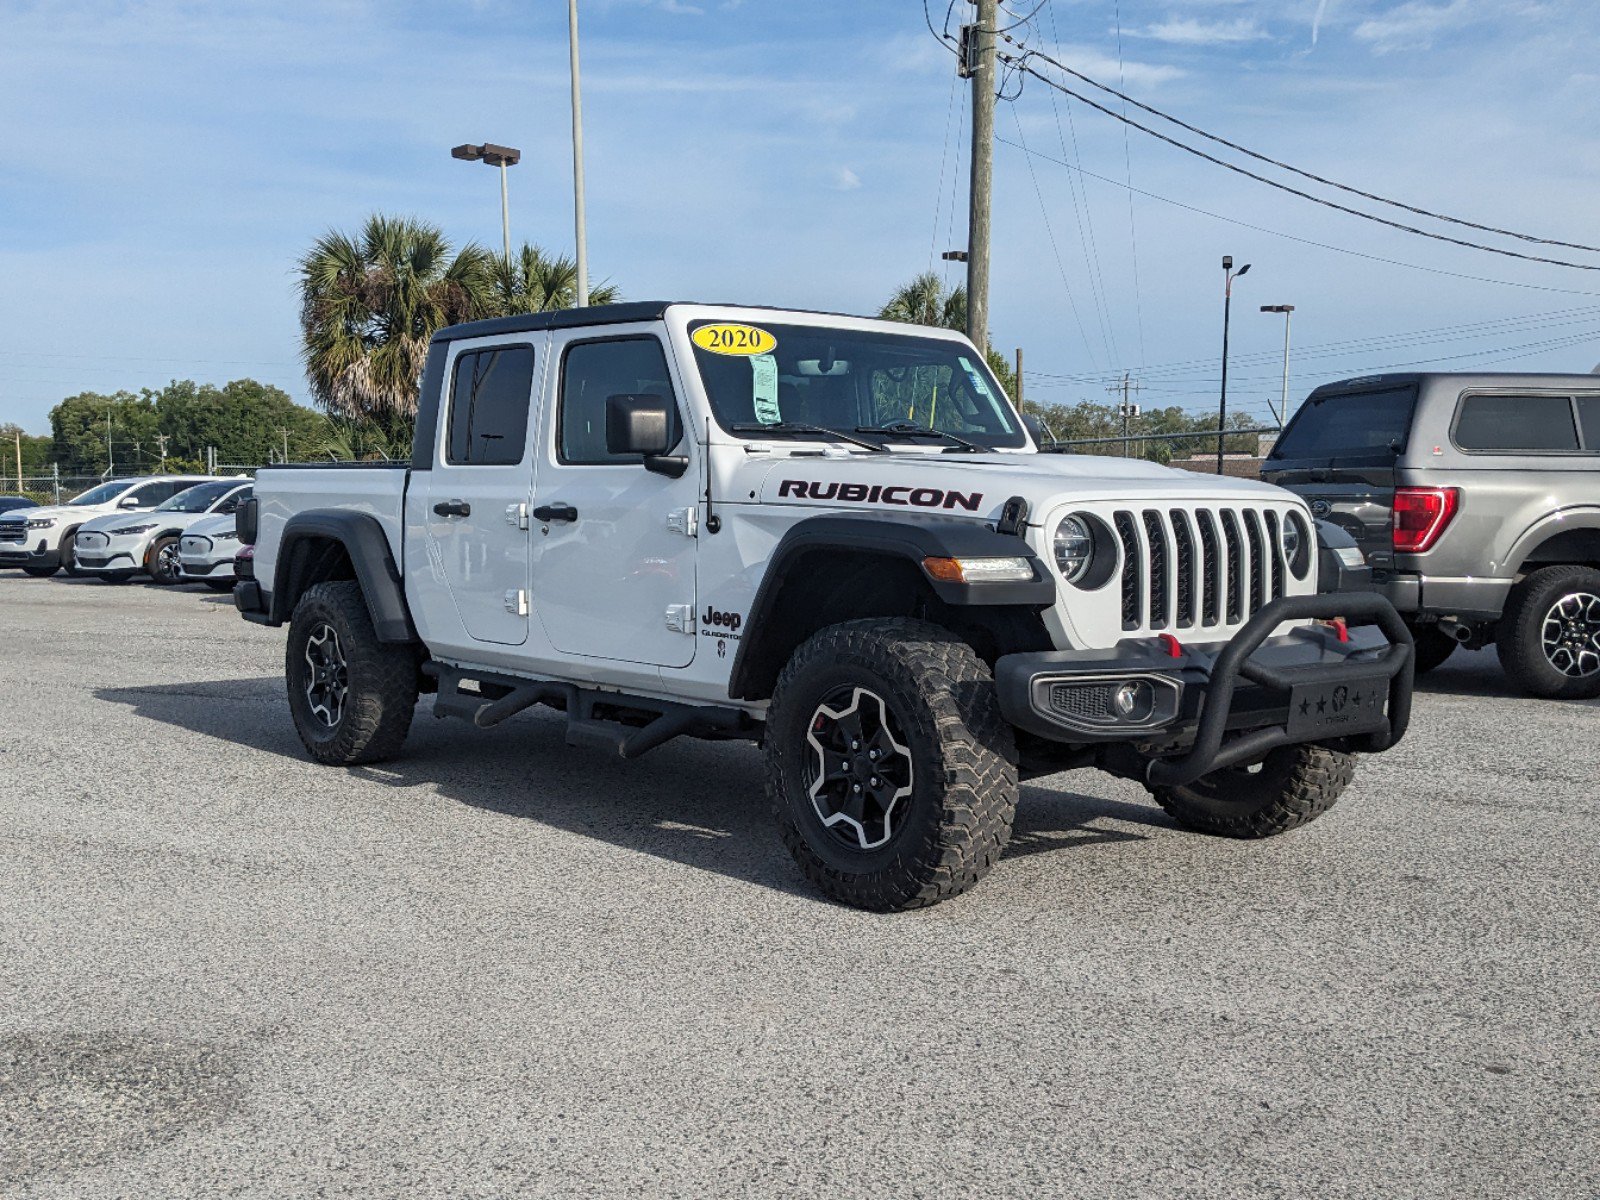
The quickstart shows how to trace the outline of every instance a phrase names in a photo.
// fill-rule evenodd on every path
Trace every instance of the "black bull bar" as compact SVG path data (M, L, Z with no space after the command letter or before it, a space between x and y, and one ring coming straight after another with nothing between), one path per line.
M1387 728L1341 739L1352 749L1367 752L1385 751L1401 739L1409 723L1414 674L1413 636L1389 601L1377 593L1328 593L1280 598L1265 605L1231 639L1212 664L1203 708L1192 746L1182 757L1154 759L1145 774L1151 784L1169 787L1184 786L1214 771L1258 759L1279 746L1313 740L1291 732L1288 723L1250 730L1224 743L1235 690L1241 679L1276 692L1291 693L1298 684L1313 682L1322 685L1369 680L1375 676L1388 676ZM1341 618L1350 626L1377 625L1391 642L1375 656L1341 663L1275 667L1249 658L1277 627L1287 621L1308 620L1332 621Z

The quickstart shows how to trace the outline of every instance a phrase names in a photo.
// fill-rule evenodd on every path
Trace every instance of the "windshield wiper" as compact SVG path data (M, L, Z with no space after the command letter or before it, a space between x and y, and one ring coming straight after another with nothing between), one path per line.
M931 437L952 442L955 448L970 452L986 452L985 448L945 431L907 421L898 421L873 427L857 426L857 432L890 434L906 437Z
M813 435L820 434L826 437L852 444L877 453L887 453L886 448L882 446L829 427L794 421L784 421L771 424L758 423L738 423L728 426L730 431L738 433L768 433L783 436Z

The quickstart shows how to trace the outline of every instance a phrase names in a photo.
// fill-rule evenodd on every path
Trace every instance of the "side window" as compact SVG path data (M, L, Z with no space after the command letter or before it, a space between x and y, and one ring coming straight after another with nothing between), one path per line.
M1579 418L1583 433L1583 449L1592 452L1600 452L1600 394L1577 397Z
M564 358L558 419L559 460L568 464L599 464L640 462L639 455L611 455L606 448L606 409L608 396L623 394L654 394L668 402L671 440L675 445L683 433L664 352L658 339L651 336L578 343L568 348Z
M240 489L230 494L212 510L214 514L219 515L231 514L235 512L240 504L250 495L250 489Z
M532 396L534 354L531 346L512 346L460 353L455 362L452 387L447 462L459 465L515 465L522 460Z
M128 493L118 501L119 506L126 504L130 501L134 502L132 506L142 509L152 508L166 501L183 489L174 482L158 482L141 486Z
M1456 444L1464 450L1502 451L1575 451L1579 448L1571 398L1567 396L1531 395L1471 395L1462 400L1454 437Z

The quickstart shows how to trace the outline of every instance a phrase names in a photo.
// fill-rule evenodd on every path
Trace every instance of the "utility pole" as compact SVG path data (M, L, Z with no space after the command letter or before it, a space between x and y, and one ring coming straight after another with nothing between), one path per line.
M289 463L289 432L286 427L281 427L280 432L282 436L283 454L282 462Z
M972 81L972 141L970 161L969 218L967 293L967 334L980 353L986 353L990 266L991 198L996 67L997 0L976 0L977 22L963 30L963 71Z
M1019 346L1015 351L1015 402L1020 412L1023 404L1023 350Z
M579 42L577 0L568 0L571 98L574 177L574 214L575 222L577 307L587 307L589 302L587 265L581 98L579 66Z
M160 459L159 472L165 473L165 461L167 457L167 444L169 440L169 435L161 434L157 434L156 438L158 445L158 450Z
M1107 387L1107 391L1115 395L1120 393L1121 398L1118 405L1118 410L1122 427L1123 457L1130 457L1130 419L1139 416L1141 411L1139 406L1131 403L1131 394L1142 390L1142 385L1131 380L1129 373L1125 371L1120 381Z
M112 443L112 408L108 405L107 416L107 439L108 465L106 478L114 478L114 455Z
M1295 306L1291 304L1278 305L1262 305L1259 310L1264 313L1281 313L1285 316L1281 404L1277 415L1280 432L1286 420L1289 391L1290 325Z
M16 469L18 480L18 491L23 492L21 439L20 428L15 435Z

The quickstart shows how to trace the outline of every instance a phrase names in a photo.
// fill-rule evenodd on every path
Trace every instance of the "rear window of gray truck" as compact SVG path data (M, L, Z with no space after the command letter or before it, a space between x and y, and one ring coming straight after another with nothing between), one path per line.
M1326 462L1343 459L1379 459L1389 462L1404 447L1410 430L1417 392L1414 386L1369 391L1338 393L1309 397L1293 419L1270 455L1273 460L1314 460Z

